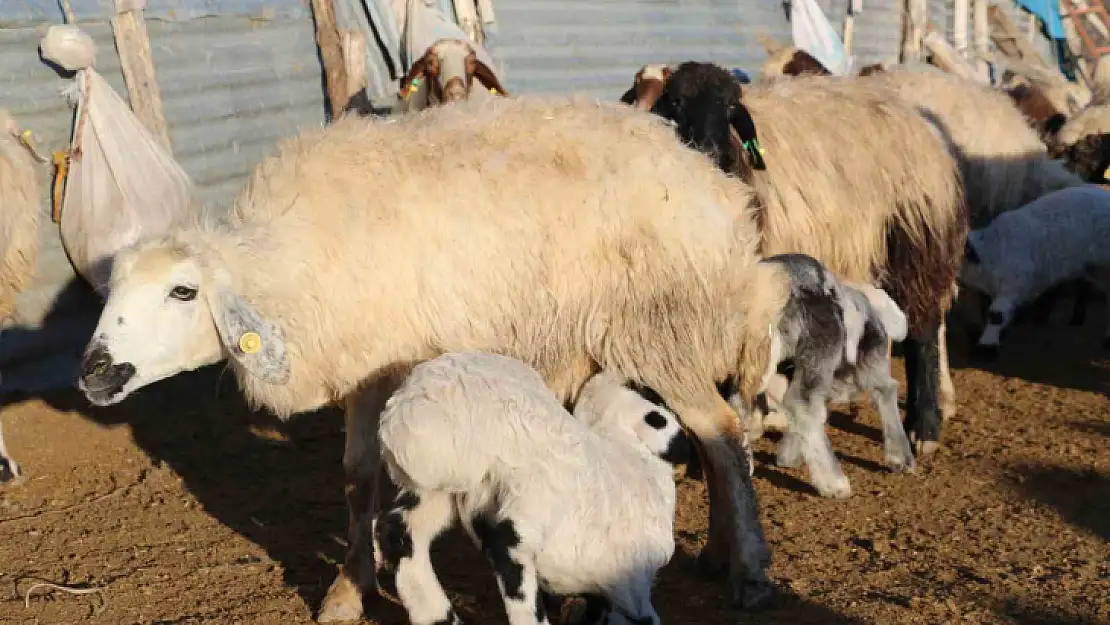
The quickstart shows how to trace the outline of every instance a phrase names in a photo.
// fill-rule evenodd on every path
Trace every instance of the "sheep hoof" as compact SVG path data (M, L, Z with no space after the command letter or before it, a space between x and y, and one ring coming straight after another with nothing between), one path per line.
M319 614L316 620L320 623L355 621L361 618L363 614L363 610L361 594L352 582L342 572L335 580L329 589L323 603Z
M918 458L928 458L934 455L939 448L939 441L934 441L923 440L914 442L915 453Z
M850 483L846 476L842 475L827 481L816 482L814 485L821 497L833 499L845 499L850 497L852 493Z
M916 468L916 463L911 453L911 455L903 457L901 456L887 456L886 460L889 467L893 473L913 473Z
M734 601L735 607L748 611L754 610L767 604L771 598L773 593L773 589L769 583L753 581L745 581L740 590L738 599Z
M994 345L976 344L971 351L971 356L973 360L980 362L992 362L997 359L998 353L998 345Z

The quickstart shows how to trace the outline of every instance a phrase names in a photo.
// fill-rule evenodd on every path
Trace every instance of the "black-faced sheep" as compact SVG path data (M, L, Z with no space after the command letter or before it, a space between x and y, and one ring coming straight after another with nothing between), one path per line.
M1089 280L1105 293L1110 293L1110 191L1088 186L1061 190L1041 197L1022 208L1002 214L984 228L971 231L967 237L967 246L961 280L991 297L987 324L976 346L976 355L987 360L996 356L1002 332L1010 322L1017 307L1033 299L1056 284L1081 277ZM1110 325L1103 347L1110 349Z
M753 401L769 358L770 334L785 304L789 281L776 268L758 264L754 196L746 184L711 167L703 155L679 145L668 125L656 116L591 99L517 97L462 101L384 120L348 116L280 144L277 155L260 162L223 224L201 224L118 253L104 310L86 351L79 383L90 402L116 404L137 389L171 375L228 359L246 398L284 417L337 401L346 402L346 493L350 514L348 558L325 600L320 620L359 618L362 594L374 584L367 525L378 504L379 453L375 428L381 407L411 365L448 351L483 350L517 358L536 368L559 397L572 402L583 383L601 368L657 389L702 446L710 475L710 540L702 555L706 566L729 572L733 599L751 606L769 595L765 572L769 559L736 414L712 383L737 374L746 403Z
M424 84L426 105L463 100L471 96L475 79L490 94L504 96L508 94L491 68L479 59L473 46L465 39L445 38L436 41L428 47L422 57L414 62L400 84L399 97L409 104L409 111L424 107L410 101L420 90L420 85Z
M572 417L536 371L518 360L485 353L449 353L416 366L381 414L380 442L388 474L400 490L392 509L376 517L373 530L378 589L405 607L413 625L460 622L438 581L430 561L430 542L459 521L493 567L511 625L548 623L542 593L602 596L617 614L644 625L661 623L651 603L651 590L657 571L668 562L674 551L673 526L675 489L669 457L688 444L675 416L638 396L619 377L603 371L583 386Z
M937 401L938 379L941 375L940 330L944 312L951 301L968 223L961 176L951 149L931 124L873 77L854 79L813 76L744 90L744 96L726 71L714 64L687 62L674 70L651 111L676 122L679 137L711 156L725 171L736 172L753 186L760 201L761 252L766 255L793 252L814 256L845 280L881 285L906 313L911 328L904 343L909 384L907 427L914 433L920 453L929 454L939 441L941 422ZM733 151L729 144L730 126L744 140L758 129L758 147L766 152L762 160L754 157L759 150Z
M24 131L6 109L0 109L0 323L8 318L15 309L17 295L26 289L34 278L39 236L39 190L34 161L44 162L38 155L29 131ZM8 455L0 426L0 483L21 475L20 466Z

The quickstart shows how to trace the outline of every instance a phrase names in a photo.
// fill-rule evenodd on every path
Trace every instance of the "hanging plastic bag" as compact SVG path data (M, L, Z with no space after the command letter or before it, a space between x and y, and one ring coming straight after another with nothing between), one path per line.
M791 4L791 18L792 34L795 46L811 55L835 75L847 75L851 72L852 59L845 55L843 44L815 0L793 0Z
M91 66L95 55L95 45L88 35L73 25L56 25L51 27L42 42L43 57L77 73L75 86L66 94L77 98L77 110L60 219L60 228L63 245L77 273L102 294L110 276L112 258L118 250L140 239L165 233L188 216L197 215L202 206L191 181L172 155L133 114L129 106Z

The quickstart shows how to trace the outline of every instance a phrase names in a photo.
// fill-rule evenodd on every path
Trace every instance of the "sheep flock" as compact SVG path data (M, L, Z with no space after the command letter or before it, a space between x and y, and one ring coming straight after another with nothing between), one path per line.
M883 452L894 481L939 457L945 421L955 415L957 392L948 367L947 328L957 318L982 330L975 357L997 358L1003 331L1025 308L1050 305L1060 288L1078 288L1076 318L1091 289L1110 291L1110 191L1096 186L1110 175L1110 103L1098 99L1065 111L1034 85L1003 89L920 68L874 64L851 76L832 76L811 56L793 48L773 52L753 84L708 59L643 66L609 102L583 96L511 94L467 41L436 41L402 78L393 115L377 116L362 93L327 125L286 138L256 167L224 217L207 215L168 234L142 240L116 254L104 309L83 354L77 385L91 404L109 407L166 378L223 362L251 406L287 418L334 404L344 409L343 489L348 510L346 555L315 616L320 623L357 621L372 593L401 604L413 625L463 622L438 581L430 556L432 540L457 523L480 549L496 579L510 625L556 624L565 596L586 599L584 623L661 623L651 600L655 577L674 554L675 464L708 486L708 540L696 563L725 582L730 606L757 609L773 596L771 554L753 484L753 442L770 429L784 430L774 461L781 466L805 465L819 497L856 498L825 434L828 406L868 394L881 416ZM0 314L32 276L37 212L33 164L13 122L0 144ZM890 354L896 343L905 355L905 418L900 413ZM6 478L19 475L0 434L0 466Z

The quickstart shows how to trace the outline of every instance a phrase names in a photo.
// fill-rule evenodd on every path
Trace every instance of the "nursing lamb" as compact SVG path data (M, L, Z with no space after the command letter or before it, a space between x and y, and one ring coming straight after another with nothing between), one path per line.
M641 398L616 375L602 371L583 386L573 418L535 370L518 360L483 352L448 353L418 365L387 403L380 420L381 447L388 473L400 489L393 509L376 517L372 528L379 591L405 606L412 624L462 623L437 580L430 560L430 543L458 519L492 564L511 625L548 624L543 593L600 595L617 615L633 623L657 625L661 622L651 603L651 588L657 571L669 561L675 548L672 532L675 498L672 466L665 460L687 441L676 416Z
M1110 204L1110 191L1094 186L1068 188L1045 195L1019 209L1003 213L985 227L971 231L967 236L964 265L961 272L961 280L991 297L987 323L974 350L975 357L986 360L996 358L1002 332L1011 321L1018 307L1063 281L1085 278L1106 294L1110 294ZM1110 350L1110 325L1102 345Z

